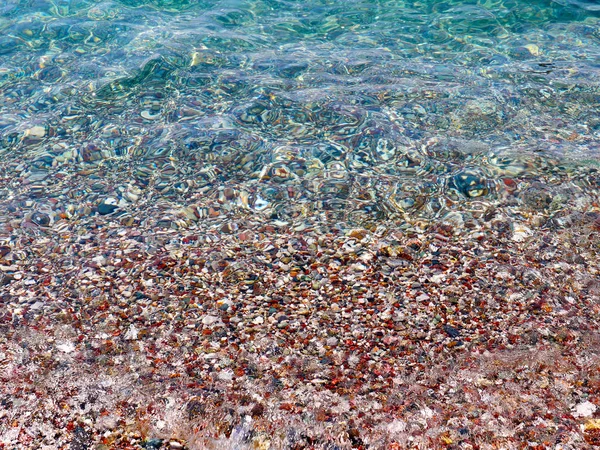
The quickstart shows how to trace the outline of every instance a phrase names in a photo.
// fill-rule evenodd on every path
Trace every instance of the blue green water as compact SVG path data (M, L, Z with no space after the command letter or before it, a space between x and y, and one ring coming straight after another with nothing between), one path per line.
M594 170L600 147L600 4L594 0L418 1L215 1L123 0L119 1L5 0L0 3L0 145L5 210L14 212L15 201L26 211L62 208L75 218L91 211L70 207L68 202L88 205L94 215L103 201L120 205L102 212L143 216L149 207L138 205L140 196L182 207L201 197L264 215L265 220L291 220L323 214L342 223L371 223L386 219L406 221L444 217L457 208L485 210L514 196L518 206L551 214L582 197L586 208L595 201L598 178ZM525 193L531 191L550 200L529 206ZM48 208L47 200L64 196L70 199ZM81 171L91 170L90 179L82 181Z

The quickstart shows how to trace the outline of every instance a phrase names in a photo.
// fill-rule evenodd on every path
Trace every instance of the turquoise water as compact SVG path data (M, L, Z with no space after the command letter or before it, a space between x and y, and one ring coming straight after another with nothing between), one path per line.
M6 210L32 214L51 199L65 194L90 208L62 205L73 218L96 212L118 215L147 215L149 205L139 206L138 197L149 189L172 205L184 206L200 196L230 202L231 208L261 214L269 221L319 216L348 224L372 224L385 219L404 222L442 218L457 208L483 211L514 196L518 207L529 208L525 193L531 190L550 199L541 209L549 214L567 206L573 195L593 204L598 180L595 169L600 141L600 3L591 0L481 1L143 1L8 1L0 4L0 143ZM100 169L98 173L82 184L81 171ZM172 220L156 226L185 226ZM24 183L10 183L16 173Z

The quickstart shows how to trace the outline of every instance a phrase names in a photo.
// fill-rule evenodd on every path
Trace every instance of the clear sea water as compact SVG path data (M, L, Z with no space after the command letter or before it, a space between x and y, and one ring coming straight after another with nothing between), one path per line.
M338 411L356 410L360 432L339 420L354 440L386 411L413 418L382 424L391 434L420 433L449 446L445 429L457 428L474 417L474 441L507 447L522 437L538 449L551 433L558 448L585 426L579 408L597 401L593 333L596 313L598 238L600 219L600 0L0 0L0 320L0 375L6 381L0 416L9 429L0 436L8 442L43 436L48 443L71 437L73 450L92 438L83 426L61 419L92 411L99 440L129 423L152 409L170 421L172 407L155 399L146 407L136 407L138 387L152 393L191 381L207 400L188 402L185 417L218 411L218 427L237 416L213 385L258 398L270 396L271 428L278 428L284 410L297 422L281 430L288 442L303 442L300 430L329 426L329 409L317 426L309 414L315 391L327 399L341 378ZM375 260L375 248L350 257L320 253L340 229L357 241L368 234L358 227L389 236L389 265ZM395 236L409 238L444 220L458 237L438 256L437 238L423 241L429 255L419 261L394 255ZM466 376L450 351L463 349L462 332L481 351L516 341L517 356L489 371L469 362ZM488 254L496 241L506 248L544 252L544 256ZM247 421L228 429L243 449L252 435ZM388 401L380 400L397 386L393 367L421 373L404 380ZM483 254L469 240L494 227ZM446 360L442 369L428 369L426 355ZM302 252L292 249L304 229L313 243L301 243ZM308 310L305 300L317 298L324 315ZM286 376L297 380L285 386L286 403L276 404ZM561 231L581 225L586 240ZM456 368L464 373L454 379L439 381ZM148 439L144 448L159 448L161 439ZM526 241L541 229L543 243ZM243 415L257 411L244 399ZM295 414L296 398L308 412ZM398 348L383 357L383 345ZM233 262L240 242L243 259Z
M541 210L565 208L565 198L575 191L584 196L599 186L595 171L600 145L600 3L595 0L382 1L174 0L3 0L0 4L0 147L5 199L43 203L58 193L55 175L66 181L83 169L104 166L123 180L98 178L95 187L73 193L73 198L89 198L92 211L109 196L124 211L136 210L135 202L115 185L151 188L171 203L184 206L196 195L224 196L237 207L263 214L266 220L286 220L328 212L334 220L350 223L371 223L388 218L444 217L457 205L476 205L481 211L504 200L513 187L547 198ZM527 196L517 196L519 204L528 204Z

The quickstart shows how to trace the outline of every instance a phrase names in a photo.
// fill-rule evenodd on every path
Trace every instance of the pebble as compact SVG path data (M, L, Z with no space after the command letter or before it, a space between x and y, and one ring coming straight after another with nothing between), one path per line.
M516 223L514 224L512 240L516 242L522 242L524 241L533 234L532 230L528 227L521 223Z
M119 208L117 199L110 197L108 198L103 200L98 206L98 213L102 215L106 215L110 214L114 212Z
M37 170L39 171L34 171L29 174L27 178L29 182L34 183L36 183L45 180L48 176L49 175L47 171L41 170Z
M540 49L536 44L528 44L523 47L525 48L534 56L538 56L541 54Z
M50 216L47 214L39 212L37 212L32 215L31 220L36 224L40 226L45 227L49 225L51 221Z
M127 340L137 340L139 331L135 326L136 325L131 324L128 329L127 332L124 337Z
M597 419L590 419L582 426L584 434L584 438L587 443L594 446L600 446L600 419L596 418Z
M205 315L202 319L202 323L205 325L209 326L219 321L219 319L217 316L209 315Z
M65 343L61 344L60 344L55 347L62 352L67 353L72 353L76 348L74 344L70 342Z
M186 207L181 210L181 214L186 218L192 221L198 221L198 216L197 216L194 208L190 207Z
M135 186L129 186L126 190L124 194L124 197L128 200L132 202L134 202L138 201L142 192L143 191L139 188Z
M262 316L258 316L252 320L252 323L256 325L259 325L264 323L264 318Z
M145 110L140 113L141 117L147 120L155 120L161 117L161 115L162 114L158 113L153 114L152 111L146 110Z
M573 415L577 417L592 417L598 408L595 404L588 401L586 401L575 405Z
M30 128L25 131L25 135L27 136L38 137L44 137L46 132L46 130L44 126L37 125Z

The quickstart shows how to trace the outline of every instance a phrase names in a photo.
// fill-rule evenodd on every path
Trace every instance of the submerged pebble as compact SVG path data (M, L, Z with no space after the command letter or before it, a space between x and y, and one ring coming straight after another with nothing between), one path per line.
M100 203L97 208L99 214L103 215L107 215L112 213L116 211L119 207L117 203L118 203L117 199L110 197L103 200Z
M599 273L597 233L600 229L598 15L590 1L434 2L218 2L135 0L94 2L0 2L0 412L0 447L15 448L340 448L504 448L558 446L577 448L600 443L597 348Z

